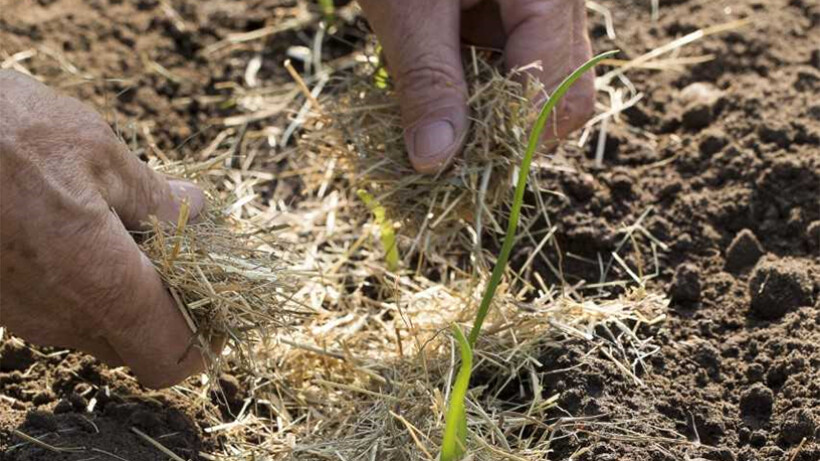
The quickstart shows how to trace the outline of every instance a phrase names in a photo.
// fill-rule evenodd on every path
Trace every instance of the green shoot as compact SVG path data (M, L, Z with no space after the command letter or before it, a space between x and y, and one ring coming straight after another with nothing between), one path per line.
M382 66L378 68L374 76L374 84L378 89L383 90L388 87L389 77L386 68Z
M463 456L466 445L467 430L465 405L464 404L469 386L473 356L471 346L461 330L457 325L453 325L453 333L459 345L461 360L461 366L457 375L451 391L450 401L445 420L445 430L442 444L440 461L454 461L459 459Z
M513 245L530 170L531 163L547 121L552 111L576 80L602 60L616 54L619 50L613 50L597 55L578 68L562 82L549 98L541 110L529 137L528 146L521 162L506 234L496 263L494 267L477 313L475 321L469 335L469 342L472 347L478 338L483 322L487 315L496 290L504 273Z
M376 65L376 70L373 76L373 80L375 87L380 90L384 90L388 88L390 77L387 71L386 67L384 63L381 59L382 55L382 48L380 44L377 44L374 53L375 56L378 57Z
M333 24L335 20L335 5L333 0L318 0L319 5L325 22L328 26L329 25Z
M385 251L385 257L389 270L393 272L398 271L400 259L396 243L395 232L391 221L386 216L386 210L372 195L361 189L357 191L358 197L364 202L373 215L380 232L380 238Z
M451 391L446 417L444 434L440 456L440 461L456 461L463 456L466 443L466 419L465 400L472 368L472 351L480 333L482 324L486 317L498 286L505 270L513 245L533 157L548 119L552 111L564 95L581 76L595 66L601 60L615 55L618 51L614 50L597 55L578 68L562 82L549 98L542 108L530 134L528 145L521 163L507 230L500 253L485 291L469 336L469 340L465 341L461 330L455 327L454 333L460 345L462 363Z

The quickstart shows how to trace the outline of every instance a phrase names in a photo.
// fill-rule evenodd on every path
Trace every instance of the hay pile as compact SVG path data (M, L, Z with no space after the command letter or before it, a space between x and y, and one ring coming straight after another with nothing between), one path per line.
M141 249L151 260L172 295L202 350L211 355L210 375L217 375L223 366L223 355L212 355L210 345L228 342L226 356L233 352L240 369L250 373L257 372L254 357L255 349L264 346L277 329L292 324L305 314L305 310L292 302L292 296L299 284L300 275L285 262L292 256L291 251L279 244L270 229L259 228L232 215L238 204L253 198L218 191L203 173L220 172L219 162L210 161L203 163L154 163L154 169L170 176L196 181L205 189L210 202L202 213L189 223L189 205L183 202L177 223L160 222L152 216L151 231L134 233Z
M353 186L368 192L384 207L400 238L401 257L408 264L417 255L427 259L458 251L479 257L478 265L484 268L491 265L492 255L484 255L479 237L486 232L497 237L504 234L505 211L511 199L517 168L526 146L529 127L537 117L537 108L529 102L544 91L537 81L522 86L526 74L521 71L502 76L497 55L476 51L465 64L470 82L470 96L468 100L472 121L463 152L455 158L451 167L435 176L418 174L412 167L405 151L397 101L380 68L365 66L359 74L341 81L334 96L322 100L322 110L333 120L329 124L326 117L319 117L306 124L307 131L301 140L303 147L325 157L337 159L335 167Z
M221 451L202 455L207 459L383 459L400 460L435 459L438 453L449 389L457 368L456 349L449 332L453 322L469 327L494 259L492 248L483 248L481 239L500 240L512 191L511 185L526 136L526 126L534 113L516 80L500 75L493 65L476 57L470 102L476 119L463 157L437 179L412 173L403 148L397 110L388 90L374 85L368 66L345 78L304 123L305 135L295 150L287 153L290 168L276 179L272 198L260 200L249 185L264 175L242 162L215 161L208 178L232 191L246 191L232 208L235 222L248 229L276 229L277 243L291 249L285 272L300 273L299 286L286 301L308 315L247 346L254 367L228 357L224 369L239 377L245 390L240 411L227 421L222 414L209 413L214 424L205 431L219 438ZM668 300L643 288L646 278L640 270L630 270L625 260L636 249L651 255L659 244L637 221L624 229L623 245L606 264L607 280L588 287L563 283L551 286L532 272L530 261L507 272L476 348L476 367L468 404L469 448L474 459L545 459L553 439L573 432L572 418L552 419L558 396L541 394L544 366L537 359L545 347L577 339L604 354L639 386L645 358L657 351L646 327L662 320ZM558 251L545 204L537 199L526 208L521 238L543 249ZM390 267L380 224L358 192L363 189L372 195L396 233L402 264L398 270ZM240 159L257 155L265 146L237 142L240 130L226 135L224 152ZM211 292L192 263L179 287L192 292L191 299L209 299ZM210 412L201 383L190 382L179 391L201 400L203 409ZM500 394L512 382L527 383L527 391L511 401ZM258 299L282 300L274 282L262 282ZM248 312L238 309L230 329L248 327ZM539 191L538 173L552 166L542 157L532 176L532 189ZM218 300L226 311L242 306L242 302ZM260 260L258 253L238 253L238 259ZM261 320L269 320L267 306L258 306ZM220 311L208 308L196 316ZM555 275L563 275L556 259ZM169 227L165 239L176 231Z
M234 353L216 357L214 374L188 380L171 391L195 403L212 423L204 431L218 446L200 457L212 460L332 459L337 460L436 460L449 390L458 364L450 324L469 325L494 261L494 243L502 239L514 180L535 110L528 102L541 89L530 85L527 95L515 77L498 73L497 58L474 49L465 66L470 83L472 126L464 151L439 178L415 174L406 158L395 100L373 54L356 52L328 63L320 62L326 29L318 26L314 40L312 73L296 84L277 87L231 85L239 112L221 120L221 131L193 163L154 166L168 174L190 178L209 188L214 207L197 224L155 226L152 234L140 236L142 248L149 254L203 343L226 336ZM645 358L657 351L650 326L662 321L669 300L644 288L646 280L657 274L663 245L637 221L622 228L623 236L614 253L600 258L601 279L568 284L560 261L567 256L557 245L558 226L552 222L544 198L550 187L540 179L548 169L572 174L558 155L541 155L534 163L529 183L532 197L523 210L518 244L534 249L524 261L507 271L475 350L476 367L468 401L469 455L474 459L544 460L549 458L553 440L578 432L575 417L555 417L557 395L543 395L542 386L552 366L537 359L546 347L582 340L591 354L601 354L640 387ZM659 63L657 58L722 28L696 31L630 62L610 62L618 66L597 79L602 98L608 100L581 133L581 144L598 131L597 162L602 164L607 122L642 97L623 72L630 68L666 68L695 62L676 57ZM357 191L368 192L396 233L400 270L388 268L381 229ZM211 398L215 375L220 370L239 378L242 388L217 410ZM286 128L265 123L307 91ZM606 433L596 432L593 420L582 419L587 431L597 436L617 436L618 422L607 422ZM249 60L245 81L258 80L250 53L230 58ZM259 37L252 32L234 37L236 50ZM552 273L554 284L533 268L533 257ZM515 397L501 395L513 381L523 387ZM301 134L297 148L288 147L295 134ZM149 156L167 159L157 148ZM151 146L150 134L140 135Z

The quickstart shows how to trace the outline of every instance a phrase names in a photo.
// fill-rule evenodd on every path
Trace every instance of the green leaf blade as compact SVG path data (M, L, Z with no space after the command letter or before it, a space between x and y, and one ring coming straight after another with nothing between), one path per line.
M472 370L473 353L471 345L461 330L457 325L453 325L453 332L459 346L461 358L461 364L451 391L450 399L445 420L445 428L440 456L440 461L456 461L462 458L466 447L467 427L465 403Z
M379 201L365 190L359 189L357 192L358 197L364 202L373 215L377 225L379 227L380 239L385 251L385 258L388 268L392 272L397 272L400 265L400 259L393 224L387 217L385 208L379 202Z
M469 338L465 338L463 332L454 324L453 331L461 352L461 365L451 391L445 421L445 427L439 461L457 461L463 457L466 446L467 429L465 403L472 369L473 349L478 337L496 291L505 270L513 245L532 160L541 138L544 128L551 113L560 100L579 78L603 59L613 56L619 51L615 50L597 55L578 68L563 81L549 98L542 108L530 134L527 149L521 163L507 230L498 258L483 296Z
M469 335L469 341L472 347L477 340L498 286L505 270L514 241L532 160L539 145L544 128L551 113L566 93L579 78L602 60L618 54L618 50L612 50L595 56L567 76L550 96L542 108L530 134L527 149L521 163L507 230L500 252L478 310L475 321Z

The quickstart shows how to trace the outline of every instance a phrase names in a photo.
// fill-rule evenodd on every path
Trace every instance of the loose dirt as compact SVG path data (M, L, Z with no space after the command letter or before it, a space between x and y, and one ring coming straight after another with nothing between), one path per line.
M595 138L574 161L582 175L544 174L544 180L567 197L551 205L562 248L587 259L614 249L617 225L631 223L650 206L654 208L645 225L671 249L661 254L663 269L654 286L673 298L668 320L655 333L662 350L650 358L639 387L599 354L586 355L582 343L546 350L540 360L549 373L544 395L561 394L556 416L591 416L612 426L573 423L574 435L555 442L552 459L566 459L583 446L591 449L574 457L581 460L780 460L811 461L820 459L820 123L820 4L806 0L662 1L658 23L651 22L648 2L600 1L612 11L618 37L612 45L601 18L593 14L591 29L597 51L618 47L630 58L701 28L749 16L754 24L695 42L686 48L688 56L713 55L713 59L678 72L639 70L628 75L645 97L611 126L605 144L603 169L594 167ZM149 132L157 148L173 158L200 150L217 132L211 121L232 114L223 82L241 82L248 62L256 52L264 56L260 79L288 81L281 65L286 47L303 39L296 30L258 43L258 49L223 60L208 60L199 52L229 34L257 29L290 12L292 2L273 0L238 2L169 1L181 17L167 14L159 1L43 1L3 2L0 15L0 51L9 55L34 48L39 52L24 65L45 81L98 107L124 134ZM49 349L30 350L7 338L0 350L0 460L89 459L89 453L53 453L11 435L14 429L64 447L96 447L130 460L167 459L130 430L136 426L185 458L220 442L202 431L202 411L171 390L147 392L122 370L110 370L82 354ZM361 43L365 30L354 27L327 49L330 59ZM595 280L597 267L580 264L567 273ZM669 442L673 433L682 434L700 447ZM228 376L223 387L231 396L242 392ZM79 84L85 72L95 79Z

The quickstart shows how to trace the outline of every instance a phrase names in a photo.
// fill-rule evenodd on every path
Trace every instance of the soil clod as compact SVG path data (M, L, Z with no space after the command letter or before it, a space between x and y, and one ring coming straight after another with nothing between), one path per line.
M782 148L787 148L791 141L788 127L785 125L773 125L766 123L768 124L761 125L758 132L760 139L764 141L764 142L773 143Z
M721 130L711 129L705 131L704 135L699 144L699 150L704 157L708 157L721 151L729 142L729 141L725 134Z
M682 116L682 123L684 127L694 130L704 128L709 125L712 121L713 116L711 107L707 105L698 103L690 106L685 109Z
M695 265L686 263L678 266L673 279L671 287L671 296L674 301L685 303L699 301L701 293L701 283L699 271Z
M781 260L769 259L764 259L755 268L749 283L749 289L751 297L751 312L760 319L772 320L780 318L788 312L798 307L810 304L812 289L811 281L804 266L798 262L786 259Z
M755 265L760 258L764 253L764 249L755 235L750 229L742 229L734 238L727 249L725 266L727 271L734 273Z
M768 419L771 415L774 398L773 391L761 383L756 383L747 389L741 394L740 401L740 411L743 416L751 416L764 419Z
M62 414L74 412L74 408L71 402L67 399L61 399L57 403L53 409L53 414Z
M35 358L28 347L21 343L13 341L8 341L0 345L0 371L8 372L11 371L24 371L35 362Z
M811 222L807 227L806 232L806 237L809 248L811 252L816 253L820 250L820 220Z
M814 435L815 430L818 426L817 420L811 409L805 408L796 408L791 410L786 414L782 424L779 436L779 440L786 445L794 445L799 443L804 438L810 438Z
M763 430L753 431L749 439L749 444L754 447L760 448L766 445L767 441L766 433Z
M58 424L55 417L52 413L36 410L26 414L26 422L28 426L41 431L50 432L55 432L58 428Z
M680 99L684 108L683 111L681 121L684 127L693 130L701 129L707 127L712 121L714 117L716 104L722 95L722 92L713 85L708 83L698 82L690 85L681 90Z

